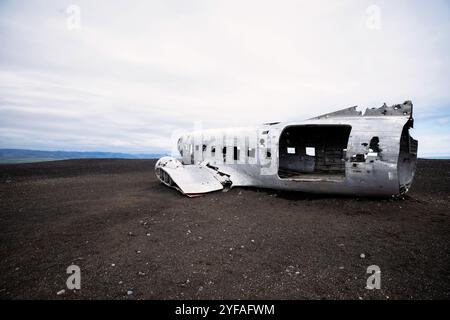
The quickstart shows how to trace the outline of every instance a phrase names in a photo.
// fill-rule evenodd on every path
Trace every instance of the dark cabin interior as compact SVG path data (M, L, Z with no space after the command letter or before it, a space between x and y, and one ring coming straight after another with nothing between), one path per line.
M342 179L345 175L345 154L351 129L351 126L345 125L301 125L286 127L280 136L279 147L279 167L278 174L281 179L327 179L331 178Z

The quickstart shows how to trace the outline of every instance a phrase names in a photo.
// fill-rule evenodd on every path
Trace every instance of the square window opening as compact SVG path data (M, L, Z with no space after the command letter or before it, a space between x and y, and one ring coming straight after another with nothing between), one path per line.
M306 155L314 157L315 155L315 147L306 147L305 149Z
M296 152L296 151L295 147L288 147L287 149L287 153L290 154L295 154Z

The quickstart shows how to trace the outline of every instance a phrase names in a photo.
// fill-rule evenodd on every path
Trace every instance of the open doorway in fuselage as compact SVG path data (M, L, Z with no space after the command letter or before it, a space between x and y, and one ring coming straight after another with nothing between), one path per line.
M345 161L346 151L351 129L350 125L296 125L286 127L280 135L279 146L279 162L278 175L281 179L296 180L321 180L326 181L333 180L343 180L345 177Z

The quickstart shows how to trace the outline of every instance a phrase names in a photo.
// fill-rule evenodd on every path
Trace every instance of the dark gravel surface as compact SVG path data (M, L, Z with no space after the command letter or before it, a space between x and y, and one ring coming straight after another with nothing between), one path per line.
M450 299L450 212L449 208L450 160L419 160L417 175L410 193L402 200L320 196L271 190L235 188L227 192L218 192L195 198L188 198L160 184L154 176L154 160L131 160L87 159L28 164L0 165L0 299L257 299ZM81 269L81 290L67 290L66 285L66 267L76 263ZM366 290L367 268L377 264L381 270L381 290ZM65 294L56 295L64 288Z

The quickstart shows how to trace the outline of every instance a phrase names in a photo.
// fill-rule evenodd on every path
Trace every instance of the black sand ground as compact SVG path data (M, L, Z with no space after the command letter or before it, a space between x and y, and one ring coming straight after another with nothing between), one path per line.
M450 212L449 208L450 160L421 160L412 189L404 200L349 198L307 195L299 193L239 188L190 199L160 184L153 175L154 160L70 160L34 164L0 165L0 298L77 299L168 299L221 298L353 299L450 299ZM81 268L81 290L71 291L65 287L67 266L75 264ZM366 268L377 264L381 269L381 290L366 290ZM57 295L61 289L66 289L65 294Z

